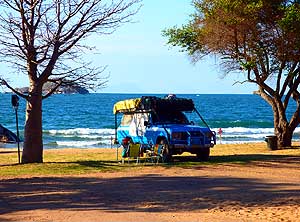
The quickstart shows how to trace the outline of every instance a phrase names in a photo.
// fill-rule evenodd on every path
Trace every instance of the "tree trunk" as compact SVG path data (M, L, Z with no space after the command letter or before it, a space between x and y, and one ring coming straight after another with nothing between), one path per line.
M282 109L282 105L281 101L275 100L274 107L273 105L274 117L274 132L277 138L277 144L278 148L282 148L291 147L292 142L292 138L294 129L291 129L287 120L285 111Z
M281 124L278 125L274 127L276 138L277 136L277 144L278 148L286 148L291 147L292 143L293 130L289 129L289 127L288 126L284 127L283 128ZM287 124L282 124L285 125Z
M273 111L274 123L274 131L275 135L277 138L277 147L280 148L284 148L291 147L292 143L292 139L293 133L298 124L299 120L297 119L291 120L292 122L297 123L297 124L290 124L287 119L286 114L286 110L283 103L278 95L272 97L265 93L263 87L260 87L260 90L255 93L259 95L265 100L265 101L271 105ZM299 112L298 107L295 113ZM296 114L294 118L298 118L297 116Z
M42 91L41 87L33 87L29 94L29 98L27 99L26 114L26 118L24 136L24 141L22 157L22 163L43 163L43 153L42 130Z

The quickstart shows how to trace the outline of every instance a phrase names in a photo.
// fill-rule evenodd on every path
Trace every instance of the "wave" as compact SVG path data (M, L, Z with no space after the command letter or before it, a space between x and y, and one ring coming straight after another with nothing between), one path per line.
M222 128L223 133L224 135L227 134L239 133L250 134L274 134L274 128L255 128L237 127L229 127L227 128ZM219 130L216 128L211 129L217 132Z
M55 143L59 146L74 147L92 147L98 145L106 145L99 141L58 141Z
M77 128L73 129L69 129L51 130L47 130L43 132L46 133L53 135L89 135L93 134L104 135L110 135L114 134L114 129L99 129L81 128Z
M95 137L98 135L105 136L114 135L115 130L113 129L104 128L100 129L80 128L76 128L74 129L70 129L50 130L45 130L44 132L45 134L54 135L68 135L82 137L86 136ZM225 128L222 128L223 134L243 133L248 134L256 134L261 133L270 134L274 133L274 128L256 128L236 127L229 127ZM217 132L219 128L212 128L212 130ZM300 128L296 128L295 132L300 132Z
M62 129L44 130L44 136L45 146L49 148L56 147L54 148L65 147L84 147L82 148L91 147L106 147L111 146L111 142L114 137L114 129L110 129L106 128L102 129L80 128L75 128L73 129Z
M259 134L264 135L274 134L274 128L255 128L237 127L229 127L227 128L221 128L223 132L222 136L223 135L235 135L233 134L242 135L255 135ZM300 127L297 127L294 132L294 134L299 134L300 132ZM216 132L220 129L218 128L213 128L211 129Z
M56 147L54 148L67 147L74 147L87 148L91 148L95 147L100 148L105 148L110 147L114 144L111 143L111 140L97 141L77 141L72 140L70 141L59 141L49 142L44 144L46 148L51 148Z
M250 119L252 120L210 120L208 121L209 125L213 127L214 128L220 127L225 128L240 128L238 127L247 128L272 128L273 124L272 125L272 121L266 121L265 119L261 120L256 120Z
M216 144L243 144L254 143L258 143L263 141L252 140L244 141L229 141L223 140L221 141L216 141Z
M112 146L112 140L114 137L115 130L106 128L99 129L83 128L77 128L73 129L69 129L49 130L44 131L44 140L46 147L57 147L55 148L64 147L84 147L82 148L91 147L108 147ZM217 136L217 143L228 144L253 143L258 142L264 142L266 136L274 134L274 128L258 128L236 127L229 127L225 128L222 128L222 138L221 142L218 134ZM293 140L298 139L300 135L300 128L296 128ZM212 128L212 130L217 132L219 128Z

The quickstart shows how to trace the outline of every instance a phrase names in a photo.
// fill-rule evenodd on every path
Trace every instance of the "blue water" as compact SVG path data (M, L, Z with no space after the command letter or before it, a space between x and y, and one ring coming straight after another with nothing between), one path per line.
M45 148L80 147L109 147L114 134L114 116L112 112L114 103L121 100L140 97L140 94L90 94L86 95L75 94L71 95L54 95L43 101L43 139ZM218 95L176 95L179 97L192 98L198 110L211 128L216 131L220 128L223 130L222 143L237 143L262 142L266 136L274 133L273 122L273 114L270 106L257 95L230 95L226 94ZM0 124L16 133L15 112L11 105L11 95L7 94L0 94ZM21 138L24 132L25 112L25 100L21 99L18 114L20 132ZM197 115L189 115L190 119L197 123L201 122ZM294 134L295 139L299 139L300 129L297 128ZM294 104L291 104L288 115L292 113Z

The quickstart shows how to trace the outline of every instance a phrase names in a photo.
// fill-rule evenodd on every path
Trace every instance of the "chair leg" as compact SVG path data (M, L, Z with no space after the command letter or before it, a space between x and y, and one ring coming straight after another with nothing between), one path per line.
M137 156L136 164L139 164L140 162L139 156L138 158Z

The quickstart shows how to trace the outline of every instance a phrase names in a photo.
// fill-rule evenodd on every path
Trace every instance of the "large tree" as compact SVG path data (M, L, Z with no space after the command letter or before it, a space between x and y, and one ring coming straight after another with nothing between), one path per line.
M175 27L165 30L163 34L168 37L168 43L174 46L180 46L183 50L188 52L195 62L207 55L213 55L220 59L222 65L226 73L235 72L239 72L245 76L245 82L255 83L259 87L255 93L261 96L272 108L274 115L274 126L275 134L278 138L277 142L279 147L291 147L292 135L300 120L300 100L298 88L300 81L300 8L299 1L283 0L194 0L194 5L196 10L188 24L179 27ZM296 104L293 115L288 117L286 114L287 109L292 101Z
M24 143L22 157L22 163L43 162L42 121L42 100L50 96L59 86L72 84L81 85L87 87L95 87L103 85L106 81L101 74L104 69L99 66L93 67L91 63L84 61L84 53L93 49L86 40L91 34L96 35L110 34L122 24L130 21L131 16L137 12L140 6L140 0L28 0L2 0L0 3L0 56L1 62L8 65L16 71L7 75L0 76L1 83L10 89L15 93L27 101L25 126L24 133ZM8 79L10 77L18 78L19 73L27 75L29 82L29 94L23 94L15 89ZM48 92L43 94L43 85L50 82L53 87Z

